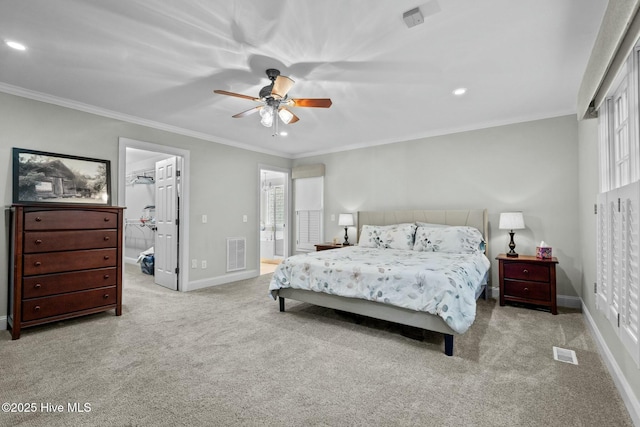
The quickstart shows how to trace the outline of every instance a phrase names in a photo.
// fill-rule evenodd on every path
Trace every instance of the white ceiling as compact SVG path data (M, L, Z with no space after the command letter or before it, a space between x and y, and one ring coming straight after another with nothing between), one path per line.
M294 158L303 156L574 113L578 88L606 6L607 0L429 0L418 3L414 0L236 0L181 1L175 0L106 1L102 0L1 0L0 5L0 40L17 40L29 48L22 52L0 45L0 90L216 141ZM264 71L274 67L297 82L288 94L293 97L331 97L332 108L294 108L301 121L279 127L288 131L288 136L271 137L272 131L259 124L259 114L237 119L230 116L258 105L253 101L213 94L214 88L255 96L269 82ZM408 29L401 15L418 5L425 16L425 23ZM452 95L453 88L468 87L468 93L460 98Z

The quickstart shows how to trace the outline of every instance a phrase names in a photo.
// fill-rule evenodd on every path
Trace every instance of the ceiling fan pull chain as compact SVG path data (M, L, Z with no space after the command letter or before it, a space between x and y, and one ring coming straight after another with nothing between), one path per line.
M273 127L274 131L272 135L274 137L276 137L278 134L278 127L279 117L278 113L277 108L275 105L273 108Z

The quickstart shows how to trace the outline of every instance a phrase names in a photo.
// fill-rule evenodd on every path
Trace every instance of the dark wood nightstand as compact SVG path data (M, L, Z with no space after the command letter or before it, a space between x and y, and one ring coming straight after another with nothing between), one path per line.
M336 244L332 243L328 242L330 243L324 243L313 245L316 247L316 251L320 251L333 249L346 247L351 245Z
M504 254L500 254L496 258L499 262L500 305L504 306L506 301L510 301L545 306L549 307L552 314L557 315L556 286L556 270L557 258L545 259L539 259L534 256L520 255L516 258L508 257Z

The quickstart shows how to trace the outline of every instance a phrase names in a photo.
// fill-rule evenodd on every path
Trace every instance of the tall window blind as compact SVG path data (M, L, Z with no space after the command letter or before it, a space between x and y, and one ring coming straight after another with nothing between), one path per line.
M317 176L315 177L300 178L294 180L294 189L296 220L296 249L300 251L309 251L314 250L314 245L322 242L323 230L323 192L324 176Z

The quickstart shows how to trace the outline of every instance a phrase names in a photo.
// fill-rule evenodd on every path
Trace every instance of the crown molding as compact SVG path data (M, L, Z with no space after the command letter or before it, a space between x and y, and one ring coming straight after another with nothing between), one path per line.
M0 82L0 92L76 110L96 115L130 123L151 128L208 141L246 150L291 159L291 154L240 143L208 134L187 129L110 110L68 99Z

